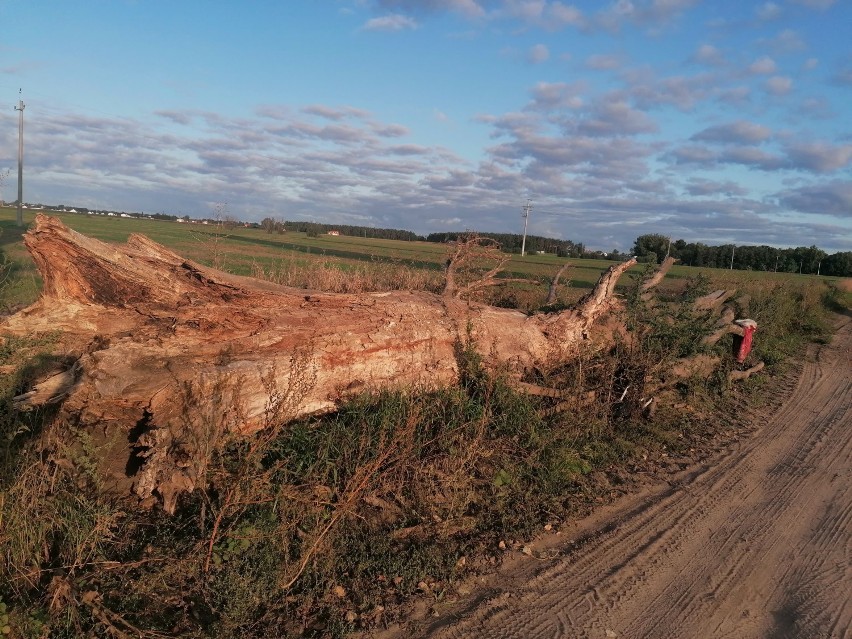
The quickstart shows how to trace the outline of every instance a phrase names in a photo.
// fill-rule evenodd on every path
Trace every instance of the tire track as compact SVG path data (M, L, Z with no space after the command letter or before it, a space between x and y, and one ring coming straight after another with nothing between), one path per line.
M459 637L550 638L658 637L805 638L824 637L852 639L852 471L852 323L847 320L830 344L811 350L787 399L750 439L742 442L724 458L688 473L686 481L616 516L592 542L556 560L513 593L505 593L485 603L454 624L436 629L430 636L445 638Z

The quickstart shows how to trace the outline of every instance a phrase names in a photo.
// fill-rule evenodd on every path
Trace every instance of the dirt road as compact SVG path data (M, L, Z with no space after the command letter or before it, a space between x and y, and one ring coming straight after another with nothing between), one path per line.
M800 377L782 406L751 436L722 458L688 473L673 487L630 501L600 522L589 543L560 557L526 581L491 597L456 620L440 620L430 628L429 636L444 638L613 638L852 638L852 322L847 317L830 346L812 347Z

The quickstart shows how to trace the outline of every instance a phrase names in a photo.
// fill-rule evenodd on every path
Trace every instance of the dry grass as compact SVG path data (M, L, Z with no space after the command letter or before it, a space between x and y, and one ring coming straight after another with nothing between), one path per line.
M308 259L294 255L277 260L268 266L257 263L253 264L252 273L253 277L285 286L328 292L347 293L380 292L398 290L414 290L438 292L442 289L444 280L442 273L435 270L427 270L411 267L401 263L389 264L384 262L350 263L322 258Z

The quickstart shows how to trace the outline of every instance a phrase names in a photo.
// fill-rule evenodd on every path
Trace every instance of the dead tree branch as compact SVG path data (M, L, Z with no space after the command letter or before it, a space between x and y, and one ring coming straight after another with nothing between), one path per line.
M548 295L544 304L547 306L555 304L557 300L558 286L560 279L567 270L573 266L567 262L562 265L555 275L549 286Z
M676 262L675 258L668 256L654 273L643 281L641 286L642 298L643 300L648 301L653 295L652 290L663 280L673 264Z

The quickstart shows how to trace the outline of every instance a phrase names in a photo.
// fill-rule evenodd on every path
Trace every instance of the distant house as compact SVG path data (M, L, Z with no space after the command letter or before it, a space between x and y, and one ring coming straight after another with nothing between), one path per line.
M340 235L339 231L335 230L329 230L327 234L331 236L338 236Z

